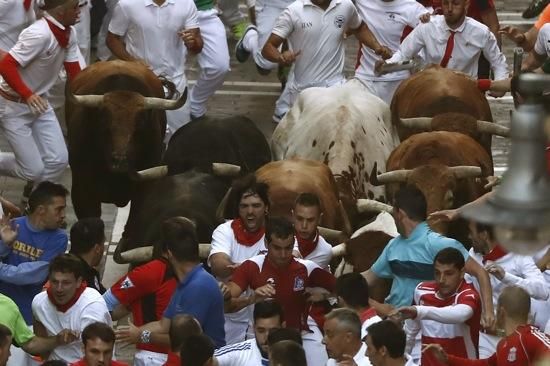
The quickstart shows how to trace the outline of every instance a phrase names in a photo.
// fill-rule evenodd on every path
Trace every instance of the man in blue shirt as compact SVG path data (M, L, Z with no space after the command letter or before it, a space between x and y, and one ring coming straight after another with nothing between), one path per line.
M378 287L382 285L384 278L393 280L390 292L385 302L395 307L408 306L412 304L414 290L420 282L433 279L434 270L433 265L434 259L438 252L447 247L454 247L463 254L466 262L465 271L479 279L484 312L482 324L486 327L491 327L494 323L491 285L488 273L473 259L469 256L468 252L462 244L454 239L443 236L431 230L426 221L427 206L425 198L421 191L411 185L401 189L395 196L393 204L393 215L397 229L400 235L390 241L372 267L363 273L370 287Z
M224 299L216 279L205 270L200 262L199 253L199 244L194 225L189 219L182 217L174 217L165 221L162 226L162 238L160 242L162 249L168 253L168 259L174 271L179 282L178 286L161 320L145 324L138 328L131 325L126 329L117 330L117 340L134 343L138 341L142 343L168 344L168 334L172 318L179 314L187 314L197 319L206 335L211 338L217 348L225 345L224 316Z
M65 213L67 189L59 184L43 181L31 192L28 203L30 215L16 218L10 221L7 216L0 219L0 257L2 261L0 265L0 293L10 297L18 306L27 324L32 325L32 315L31 304L34 296L40 292L47 278L49 263L57 256L65 252L68 240L66 233L61 229L65 224Z

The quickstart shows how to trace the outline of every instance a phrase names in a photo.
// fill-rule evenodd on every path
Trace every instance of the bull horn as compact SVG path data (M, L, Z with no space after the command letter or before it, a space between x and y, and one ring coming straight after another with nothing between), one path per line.
M377 175L377 181L382 184L394 183L401 182L406 182L410 173L411 173L411 170L405 169L400 169L402 170L397 170L391 171Z
M327 228L319 226L318 225L318 230L320 235L324 237L328 242L341 242L350 237L347 235L342 231Z
M369 211L378 212L386 212L391 213L393 210L393 206L377 201L369 199L358 199L357 202L357 208L360 213L369 212Z
M346 245L344 242L333 247L332 248L332 258L344 256L346 253Z
M477 130L482 133L484 133L496 135L504 137L509 137L510 133L510 129L492 122L478 120L477 123Z
M431 117L417 117L413 118L401 118L399 119L401 126L411 128L420 129L428 131L431 131L432 129L431 125L432 119Z
M151 260L153 255L153 246L149 246L145 247L142 247L129 250L124 252L120 254L121 259L126 263L133 263L146 262Z
M99 107L103 105L104 97L103 95L76 95L69 92L68 91L68 96L71 101L76 104L87 107Z
M482 170L480 167L474 166L453 166L455 167L450 167L448 168L451 173L458 179L473 178L478 177L482 175Z
M237 165L225 163L212 163L212 166L213 174L219 176L224 176L233 177L237 176L240 172L241 171L241 167Z
M168 171L168 166L164 165L163 166L159 166L139 171L137 173L141 181L142 180L147 180L158 179L163 177L167 175Z
M218 222L223 223L225 219L225 212L227 204L228 199L232 191L232 188L229 188L216 210L216 218Z
M143 109L152 109L173 110L178 109L182 107L185 103L187 99L187 89L186 87L180 98L176 100L152 97L144 97L143 102Z
M501 183L502 177L496 176L489 176L486 178L488 183L484 186L484 189L489 190L498 185Z
M208 258L211 248L211 244L209 243L200 243L199 246L199 256L201 259L205 259Z

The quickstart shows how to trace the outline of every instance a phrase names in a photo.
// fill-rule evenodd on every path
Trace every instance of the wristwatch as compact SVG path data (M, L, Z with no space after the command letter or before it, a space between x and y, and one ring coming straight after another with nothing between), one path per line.
M147 330L143 330L140 335L140 343L147 344L151 342L151 331Z

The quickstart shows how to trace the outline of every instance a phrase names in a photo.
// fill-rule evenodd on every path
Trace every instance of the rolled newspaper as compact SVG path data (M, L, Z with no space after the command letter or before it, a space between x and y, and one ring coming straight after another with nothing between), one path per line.
M394 63L385 63L380 66L376 71L377 76L378 75L383 75L389 73L406 70L410 70L414 68L417 64L412 60L404 60L406 61L402 61Z

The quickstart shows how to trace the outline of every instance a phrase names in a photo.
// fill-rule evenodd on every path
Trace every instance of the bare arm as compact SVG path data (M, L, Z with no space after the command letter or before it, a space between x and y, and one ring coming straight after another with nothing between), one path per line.
M389 291L388 281L386 279L378 277L374 272L369 269L362 274L367 281L369 288L369 292L370 298L374 300L379 303L383 303L386 296L388 295Z
M542 66L542 65L546 60L547 56L545 55L541 55L536 52L533 49L529 54L527 58L525 60L522 65L522 72L525 71L533 71L538 68Z
M390 49L386 47L381 45L366 24L366 23L362 22L360 26L356 29L350 31L360 42L373 50L376 54L381 56L383 59L387 59L391 57L392 53Z
M151 332L150 343L166 346L170 346L169 334L168 336L171 321L167 318L163 317L160 320L148 323L140 327L136 327L131 321L127 327L119 327L115 332L117 341L125 342L134 344L140 342L141 333L146 330Z
M524 33L518 28L511 26L505 26L500 29L499 34L504 35L518 46L529 52L533 49L536 39L538 35L538 29L535 27L531 27L528 31Z
M242 294L243 290L235 283L231 281L228 283L227 284L227 288L228 286L232 298L237 298Z
M45 355L52 351L56 347L69 344L79 339L78 335L74 332L69 330L63 329L58 335L45 337L36 336L27 342L21 345L21 348L26 352L30 354L37 355Z
M262 56L268 60L283 65L291 65L295 61L297 56L301 53L299 50L296 52L289 50L283 52L279 52L279 47L283 44L284 39L272 33L264 46L262 50Z
M480 286L480 292L483 308L482 320L481 321L483 327L491 329L494 325L495 321L492 289L490 279L488 272L477 262L473 258L469 257L465 264L465 271L476 278Z
M127 52L124 41L122 36L117 35L110 32L108 32L106 39L106 44L112 53L119 59L126 61L137 61L137 59L132 56Z
M214 254L210 256L209 261L210 267L211 265L212 272L217 278L224 279L229 277L233 272L235 265L231 260L229 256L225 253L220 252Z
M199 28L193 28L191 29L187 29L179 33L179 34L185 45L188 50L193 53L196 54L200 53L203 47L203 42L201 34Z

